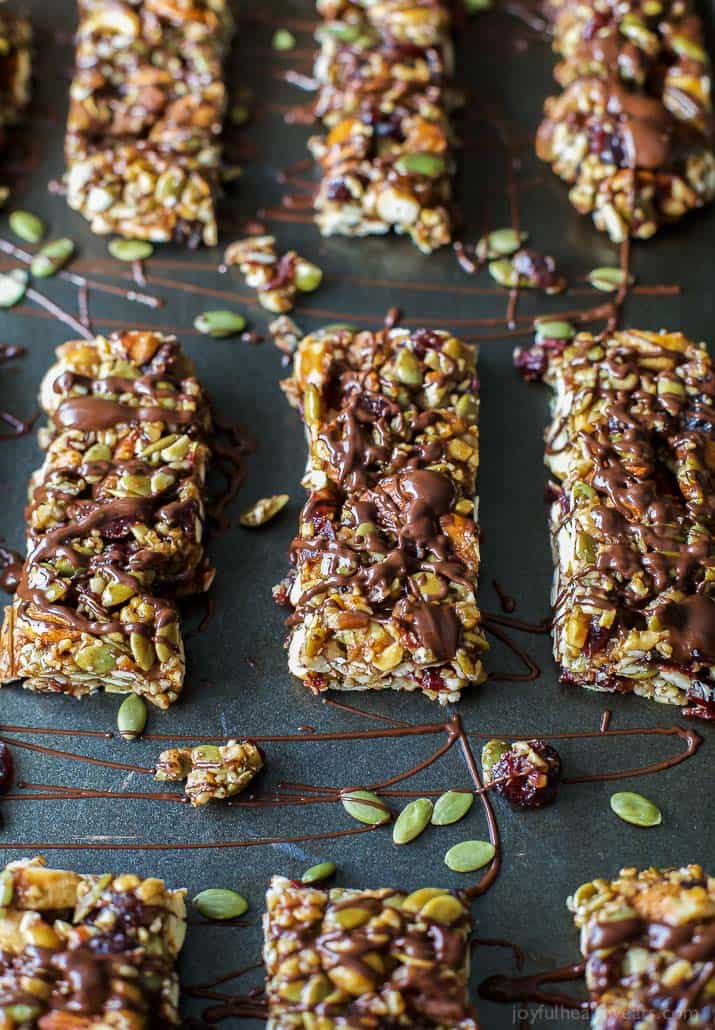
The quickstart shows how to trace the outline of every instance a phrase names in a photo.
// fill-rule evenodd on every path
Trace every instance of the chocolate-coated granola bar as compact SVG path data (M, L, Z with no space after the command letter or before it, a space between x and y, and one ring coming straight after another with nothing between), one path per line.
M458 101L451 83L453 64L450 5L440 0L356 0L319 0L318 9L324 20L318 31L320 50L313 75L320 86L315 110L326 131L309 142L323 174L316 202L317 220L323 235L363 236L395 231L409 235L420 249L427 253L451 241L452 231L450 208L454 163L449 114Z
M476 351L446 332L394 329L373 333L334 328L303 338L297 350L294 377L285 387L303 412L310 452L304 482L309 494L292 547L294 574L282 589L292 605L289 668L312 689L418 689L444 704L458 699L463 688L485 679L482 658L486 648L475 594L480 560L474 488L479 457Z
M581 948L586 964L586 979L592 1004L592 1029L597 1030L675 1030L682 1027L715 1027L715 879L706 875L698 864L675 869L623 869L614 880L598 879L582 885L568 902L581 936Z
M565 345L555 344L545 351L546 380L555 390L553 417L546 435L546 462L558 482L550 520L556 570L554 585L554 651L565 681L599 690L638 694L664 703L691 704L698 715L715 711L715 549L712 542L715 519L715 375L705 345L693 343L679 333L624 331L595 336L584 332Z
M555 75L564 91L546 101L545 118L537 135L537 152L570 186L570 199L579 212L592 214L596 226L618 243L629 236L645 239L653 235L659 227L710 201L715 195L714 129L710 83L710 64L701 23L690 0L552 0L551 7L554 18L554 48L560 58Z
M122 692L135 691L163 708L176 699L183 683L184 657L175 598L208 589L214 575L203 548L205 478L209 455L210 410L205 396L175 338L152 332L131 331L111 336L70 342L58 349L58 361L42 382L41 403L49 419L40 437L46 448L45 464L32 477L27 511L28 556L13 605L7 609L0 648L0 677L3 683L22 678L31 689L67 692L76 696L101 688Z
M184 891L170 891L160 879L142 879L135 875L87 875L46 868L41 858L10 863L0 875L0 1024L4 1030L146 1030L179 1026L179 986L175 965L184 940L186 925Z
M468 996L469 944L472 922L467 900L460 894L429 887L408 893L390 889L371 890L321 889L305 887L281 877L274 877L267 893L267 910L264 916L264 959L267 970L268 1030L360 1028L384 1030L408 1027L418 1030L478 1030Z
M191 4L170 0L79 0L79 24L66 139L68 204L88 218L95 233L116 233L136 239L215 245L217 241L215 205L220 179L220 138L227 97L222 67L231 37L232 21L228 0L194 0Z

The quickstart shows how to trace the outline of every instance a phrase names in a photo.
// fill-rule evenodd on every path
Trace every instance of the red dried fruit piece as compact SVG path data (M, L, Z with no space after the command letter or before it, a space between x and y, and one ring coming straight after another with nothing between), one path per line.
M0 793L8 789L11 784L13 775L13 761L12 754L8 746L0 742Z
M555 800L562 771L561 759L555 748L543 741L533 740L515 742L491 770L491 779L495 781L496 789L513 805L524 808L538 808L550 804Z

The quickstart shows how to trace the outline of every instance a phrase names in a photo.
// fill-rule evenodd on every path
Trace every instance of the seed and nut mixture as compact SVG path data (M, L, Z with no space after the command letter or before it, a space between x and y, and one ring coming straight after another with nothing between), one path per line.
M516 741L502 753L489 771L489 779L495 783L496 790L513 805L520 808L540 808L555 802L562 771L562 764L559 754L553 746L541 740Z
M316 290L322 281L322 272L317 266L303 258L294 251L289 251L279 257L276 248L275 236L266 235L249 237L231 243L225 252L224 261L226 266L238 266L248 285L256 290L259 302L265 309L273 313L282 314L293 310L297 294Z
M179 984L175 966L186 933L185 891L169 891L162 880L132 875L87 875L46 868L44 860L38 858L10 863L0 875L0 1023L5 1030L53 1030L123 1028L138 1030L179 1026Z
M185 794L193 806L200 807L213 800L223 800L241 793L263 767L264 762L261 750L255 745L246 741L229 740L225 745L216 746L204 744L191 748L170 748L160 754L155 773L155 779L160 782L180 782L185 780Z
M581 935L581 949L586 965L586 980L593 1008L591 1026L596 1030L630 1030L636 1028L657 1030L681 1027L710 1027L715 1025L715 879L706 875L698 864L675 869L623 869L613 881L600 878L582 885L567 902Z
M0 681L23 679L30 689L63 692L79 696L97 689L141 694L160 707L166 707L178 697L184 678L184 655L175 598L207 590L215 575L203 548L205 479L209 457L210 409L191 365L174 337L152 332L132 331L67 343L57 350L58 361L43 380L40 401L49 421L39 437L47 452L42 468L32 475L26 512L28 555L14 601L7 610L0 646Z
M68 204L87 218L96 234L116 233L135 239L215 245L217 241L215 205L220 183L221 131L227 101L222 64L228 49L233 27L228 0L195 0L190 5L179 0L80 0L74 79L71 86L66 146Z
M444 704L458 700L463 689L485 679L482 657L487 649L476 594L479 565L479 544L475 492L479 455L476 350L443 331L396 329L358 332L338 326L306 337L298 344L293 377L283 385L292 401L302 409L310 449L304 483L309 495L291 551L294 572L275 594L295 609L290 619L289 668L313 690L417 689Z
M537 135L536 151L570 187L570 200L579 212L592 214L595 225L619 243L629 236L643 239L651 237L660 227L709 202L715 195L714 131L710 87L710 62L706 52L702 25L690 0L553 0L554 48L560 58L554 74L564 91L546 101L544 118Z
M315 112L326 132L311 139L309 146L323 173L316 201L317 221L323 235L362 236L392 231L407 234L425 254L452 241L451 201L455 138L448 117L460 100L452 85L453 59L450 5L440 0L318 0L318 10L324 20L317 33L321 48L313 71L319 89Z
M424 1030L478 1030L468 996L469 945L472 923L468 902L462 894L428 887L409 894L391 889L365 890L330 889L324 890L275 876L269 886L264 924L264 958L267 972L268 1030L360 1028L371 1029L408 1027Z
M17 122L30 101L32 53L32 27L27 19L10 11L3 5L0 9L0 63L2 67L2 76L0 90L0 142L2 142L2 129Z
M585 332L542 353L546 364L544 380L555 389L552 420L546 434L546 463L558 482L549 517L556 570L553 590L554 653L564 681L603 691L634 693L661 702L691 705L691 714L710 715L715 707L715 555L712 536L715 517L715 377L705 345L692 342L679 333L632 331L593 336Z

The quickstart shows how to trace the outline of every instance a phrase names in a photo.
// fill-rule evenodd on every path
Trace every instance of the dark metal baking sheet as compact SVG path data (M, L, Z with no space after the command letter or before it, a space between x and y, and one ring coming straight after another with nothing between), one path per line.
M149 730L164 734L299 734L308 725L323 733L381 726L321 704L289 677L282 645L284 612L272 604L270 587L282 577L302 498L303 439L297 418L280 393L281 357L274 346L202 339L191 328L195 315L210 307L236 306L261 331L268 321L239 279L217 273L221 253L163 248L146 264L151 289L168 301L160 312L92 292L90 304L97 331L148 324L179 333L223 417L240 417L258 440L237 508L267 494L288 491L292 503L271 526L255 534L236 528L211 540L217 569L215 617L189 643L190 670L182 701L168 714L151 713ZM50 861L96 871L129 867L196 890L219 885L239 888L252 902L246 927L192 925L182 963L185 983L203 983L257 960L263 892L271 873L295 876L319 859L333 858L343 885L462 884L441 862L448 845L487 834L480 806L459 826L429 832L408 848L394 848L387 831L320 841L235 848L207 846L214 842L299 837L353 826L339 807L210 808L199 813L167 802L100 799L1 802L0 860L44 852ZM392 304L403 309L407 325L448 325L472 338L487 331L478 320L505 315L505 297L486 276L467 278L448 250L425 259L405 239L321 240L313 226L281 215L279 172L303 156L309 128L284 123L285 110L308 99L281 80L287 67L309 72L311 3L246 2L230 70L230 85L250 84L259 102L253 123L231 135L245 154L243 180L222 205L222 244L238 236L241 219L268 207L267 223L285 249L293 245L325 268L326 284L296 312L305 329L341 318L376 327ZM611 874L624 864L711 862L715 838L709 804L712 727L697 725L706 742L695 759L652 778L621 781L623 788L641 790L661 805L664 826L647 832L620 823L607 807L612 785L600 783L563 787L557 804L541 813L521 814L496 801L504 848L504 871L493 888L474 905L481 936L509 938L525 948L532 968L560 964L576 957L576 940L563 901L585 878ZM460 73L473 98L466 113L459 196L466 218L464 238L475 240L487 213L492 227L510 223L506 154L498 136L511 140L522 221L536 248L554 255L575 290L565 298L521 297L520 315L593 305L582 280L591 267L618 263L615 248L569 208L564 187L535 159L530 146L543 98L551 88L550 48L520 21L494 12L471 21L460 38ZM517 599L519 617L535 621L546 615L551 569L543 497L542 432L547 412L547 390L522 385L511 368L512 339L485 340L481 348L482 416L481 512L483 531L482 607L498 610L492 577ZM62 174L62 141L75 3L27 0L38 34L38 84L12 203L43 214L55 235L70 234L81 248L78 267L116 283L129 273L46 186ZM597 729L606 705L617 729L683 725L679 710L559 687L546 637L518 637L544 670L534 683L493 682L468 694L459 709L467 728L506 737ZM714 324L712 269L715 212L709 211L634 249L633 266L640 284L682 284L680 295L633 294L626 303L626 325L680 330L707 339ZM268 770L261 785L266 790L285 780L345 786L381 779L425 756L434 739L316 742L306 733L304 743L266 743ZM59 735L19 739L128 764L151 765L161 745L76 736L76 730L113 730L118 699L100 695L80 703L10 689L0 693L1 724L55 728ZM0 373L0 404L28 415L55 347L74 334L30 304L0 316L0 340L28 347L28 355ZM570 775L641 765L674 753L683 745L673 738L634 737L563 741L559 746ZM131 773L15 749L21 781L113 791L152 791L151 780ZM33 434L0 449L2 492L0 535L21 549L23 504L28 476L40 459ZM420 696L345 696L375 714L420 723L444 717ZM411 784L416 789L469 785L465 764L456 751ZM511 970L509 952L479 947L475 954L475 982L491 973ZM486 1030L512 1025L512 1011L481 1001L479 1011ZM291 26L299 42L293 53L275 53L269 44L275 26ZM75 311L76 293L56 279L42 287L48 295ZM515 659L495 645L491 668L514 667ZM235 306L198 290L235 291ZM556 1013L541 1013L539 1026L561 1025ZM186 614L193 626L202 618L199 604ZM199 1014L208 1002L193 1001L186 1011Z

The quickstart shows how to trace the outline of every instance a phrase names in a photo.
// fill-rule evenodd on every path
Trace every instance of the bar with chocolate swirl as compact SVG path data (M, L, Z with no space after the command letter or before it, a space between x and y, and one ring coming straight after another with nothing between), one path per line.
M356 0L318 0L318 10L324 20L318 30L320 49L313 72L319 88L315 112L325 131L311 139L309 146L321 169L322 180L315 204L318 224L323 235L363 236L394 231L408 235L425 254L451 241L452 235L451 204L454 136L448 119L459 98L451 82L453 63L450 4L439 0Z
M195 0L190 5L173 0L79 0L79 26L76 39L76 59L66 134L67 192L69 206L85 216L96 234L116 233L136 239L214 245L218 242L215 207L220 183L221 133L227 98L222 68L232 34L233 23L228 0Z
M715 880L695 864L679 868L638 870L633 867L622 869L615 879L598 878L579 887L567 902L581 936L581 948L592 1007L591 1027L612 1030L628 1030L635 1027L663 1028L708 1027L715 1026Z
M0 1021L7 1030L105 1030L108 1026L139 1030L179 1026L179 986L176 964L186 934L185 890L169 890L162 880L131 875L89 875L46 867L43 858L11 862L0 874Z
M321 1027L368 1026L376 1028L417 1027L432 1030L479 1030L468 996L469 963L469 939L473 925L468 902L463 894L429 887L409 893L392 889L360 890L307 888L277 875L270 883L264 917L264 958L267 976L268 1030L295 1030L309 1026Z
M545 116L537 135L536 151L570 187L569 198L578 212L591 214L595 225L618 243L629 237L648 239L662 226L711 201L715 195L714 121L712 113L710 63L705 47L703 27L691 0L551 0L550 6L554 21L554 48L560 59L554 74L563 92L546 100Z
M550 519L555 564L553 629L554 651L565 681L601 691L637 694L661 702L690 705L690 713L711 716L715 711L715 546L715 375L705 345L692 342L680 333L630 331L580 334L566 344L554 342L544 352L545 380L555 391L552 420L546 434L546 462L556 481Z
M47 451L43 466L32 475L26 512L28 553L14 602L7 610L0 645L0 683L22 679L30 689L82 695L101 688L117 692L137 692L161 708L176 700L183 684L184 660L176 598L209 589L214 573L203 548L205 482L210 452L211 416L207 400L175 338L152 332L130 331L104 338L73 341L58 348L58 359L41 384L41 403L49 421L40 438Z
M292 548L293 572L276 593L295 608L290 620L289 667L313 691L383 689L419 690L444 704L458 700L463 689L486 678L482 659L486 648L476 594L479 565L479 539L475 493L479 455L476 350L444 331L396 329L362 333L337 327L303 338L296 353L294 377L285 384L290 397L302 409L308 440L309 457L304 483L309 495Z

